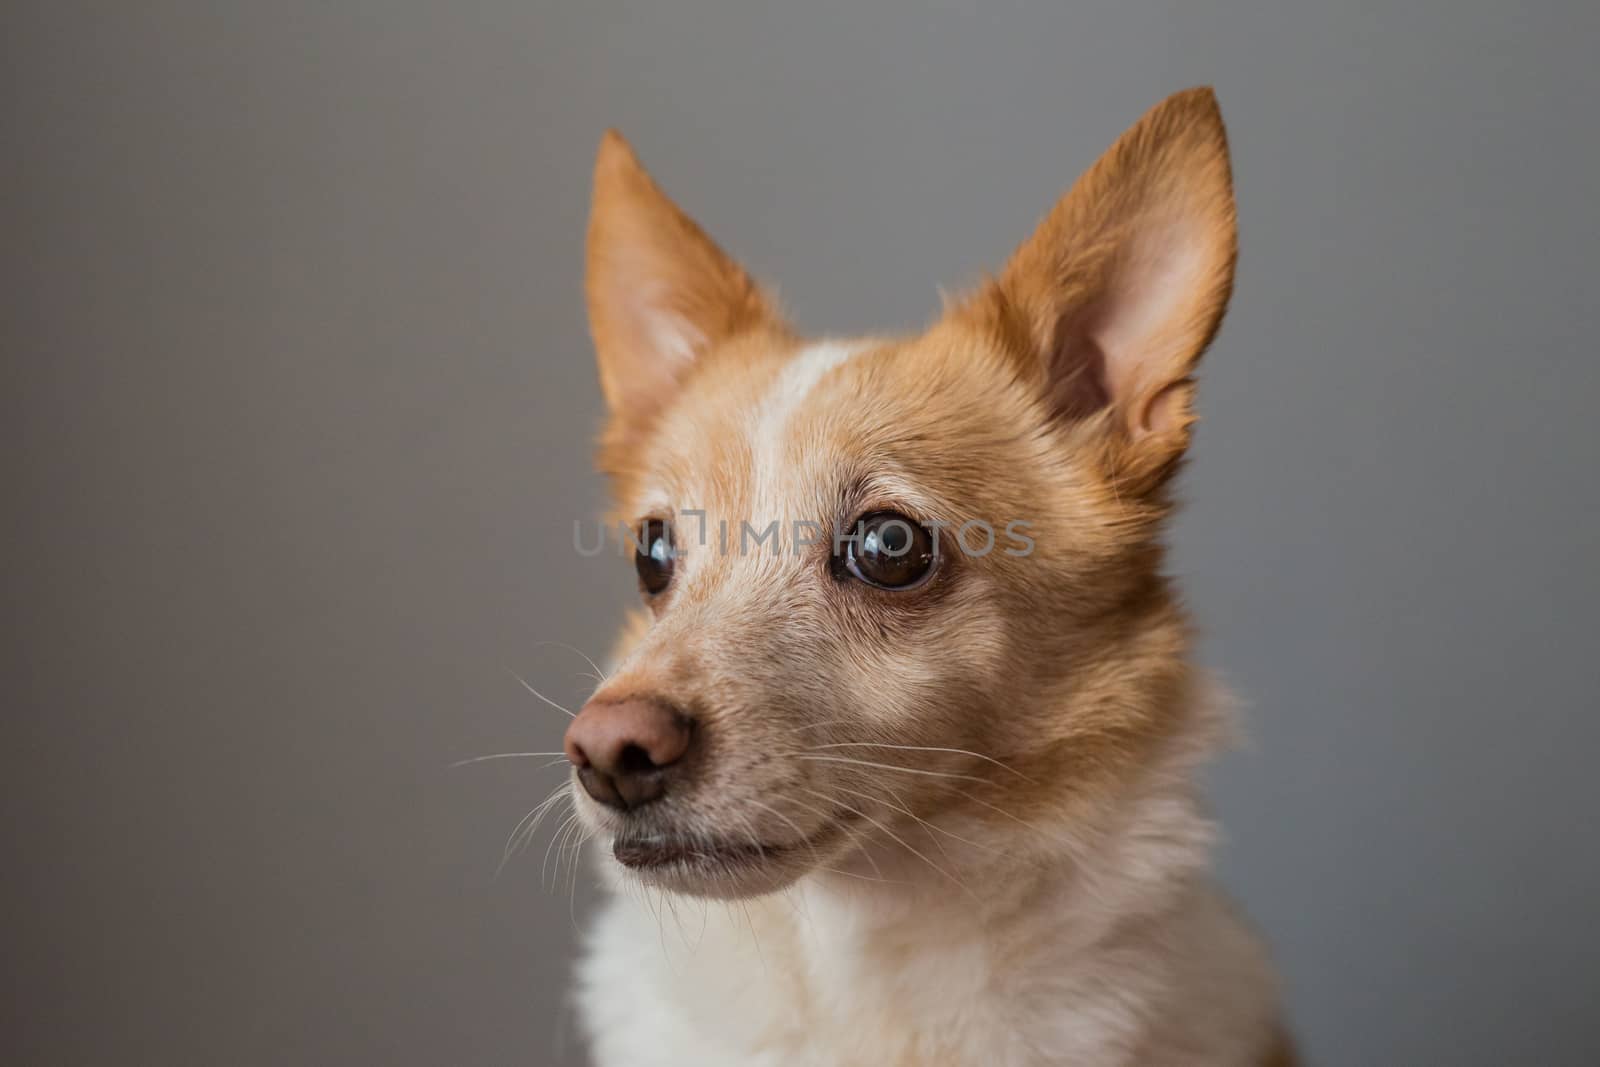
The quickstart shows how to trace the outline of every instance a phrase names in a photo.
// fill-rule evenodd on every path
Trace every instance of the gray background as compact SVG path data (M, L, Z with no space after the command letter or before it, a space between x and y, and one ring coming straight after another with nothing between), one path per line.
M494 879L503 838L561 772L521 760L445 770L464 755L556 747L564 719L523 693L508 668L564 701L582 699L577 657L541 639L603 652L633 585L625 563L574 555L570 523L601 503L589 451L600 410L578 285L589 166L602 127L622 126L663 183L819 331L916 326L936 310L936 293L997 264L1068 181L1150 104L1194 82L1216 84L1234 141L1243 251L1234 309L1204 368L1202 424L1174 561L1207 628L1203 652L1246 698L1253 744L1217 766L1213 791L1229 832L1220 871L1276 946L1299 1036L1321 1064L1589 1064L1600 1046L1597 814L1596 483L1596 6L1588 3L1083 3L580 3L7 4L3 19L5 582L14 633L4 641L4 1060L30 1064L576 1064L561 988L589 888L541 886L541 841Z

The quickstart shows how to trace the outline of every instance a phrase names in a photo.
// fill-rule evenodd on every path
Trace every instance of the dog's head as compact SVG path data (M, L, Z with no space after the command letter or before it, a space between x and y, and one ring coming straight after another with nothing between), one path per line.
M1234 213L1224 129L1211 92L1193 89L1159 104L1074 184L996 278L951 305L922 335L815 342L798 338L762 289L661 193L619 136L607 134L597 160L587 279L589 310L610 417L600 453L640 581L643 606L612 672L571 724L566 740L581 817L612 840L615 857L649 883L698 894L734 896L770 891L865 847L916 848L926 822L1058 818L1113 791L1172 730L1182 702L1184 625L1158 569L1168 481L1188 446L1194 371L1226 308L1235 253Z

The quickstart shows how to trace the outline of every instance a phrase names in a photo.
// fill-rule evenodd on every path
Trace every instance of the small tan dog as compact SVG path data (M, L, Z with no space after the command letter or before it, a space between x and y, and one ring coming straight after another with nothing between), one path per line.
M599 916L580 975L580 1015L600 1065L872 1065L1261 1065L1290 1063L1269 963L1206 874L1212 831L1197 802L1191 775L1225 733L1220 706L1189 659L1191 629L1161 568L1171 480L1190 442L1194 368L1225 312L1236 258L1234 209L1225 132L1211 91L1197 88L1156 106L1078 181L993 281L957 301L921 336L812 342L798 338L760 287L665 197L614 132L600 146L588 243L587 298L609 418L600 455L620 520L633 534L644 603L609 676L569 726L566 742L580 821L610 848L605 867L616 891Z

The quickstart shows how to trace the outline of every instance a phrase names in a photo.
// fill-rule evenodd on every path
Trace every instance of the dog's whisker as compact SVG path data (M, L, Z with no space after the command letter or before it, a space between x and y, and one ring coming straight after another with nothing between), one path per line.
M580 821L568 836L560 851L557 873L552 885L552 891L557 891L562 880L561 867L565 864L568 879L575 878L577 865L581 858L581 850L591 831Z
M747 798L747 802L756 806L770 813L793 830L796 836L796 843L809 842L810 835L800 828L798 824L773 807L753 798ZM760 844L759 840L754 842L754 844Z
M540 884L545 886L551 852L558 842L562 841L571 828L578 823L579 816L575 810L563 821L547 846L541 865L540 876Z
M1005 851L955 833L915 814L909 808L899 794L887 786L883 786L887 793L897 802L899 810L921 823L925 829L984 852L998 856L1006 855ZM941 852L948 856L948 852L940 845ZM868 799L878 799L882 803L881 798L868 797ZM939 844L936 838L934 843Z
M889 884L889 880L883 877L883 872L870 852L860 846L864 839L864 834L846 827L844 833L861 856L873 869L879 880ZM808 803L790 794L785 800L815 814L825 822L833 822L836 818L835 813Z
M508 837L495 872L495 879L499 877L508 862L532 837L547 814L565 797L571 797L566 782L559 786L542 802L521 819Z
M561 843L555 848L555 861L550 884L550 891L554 891L564 879L564 868L572 838L582 833L585 829L580 822L574 826L569 834L563 836Z
M582 858L583 849L596 834L593 830L585 830L575 849L571 876L569 882L569 918L575 933L582 934L575 916L575 899L579 868Z
M1002 851L964 837L958 833L953 833L915 813L901 796L887 785L882 789L895 799L893 805L888 805L892 809L915 819L942 856L951 859L950 852L936 834L954 841L958 841L969 848L975 848L982 853L988 853L992 856L1002 856ZM868 800L876 800L880 803L887 803L882 797L873 797L868 793L859 793L854 790L845 790Z
M527 813L520 819L508 836L502 850L502 855L494 873L494 878L498 880L507 862L522 842L524 828L529 825L550 802L548 800Z
M507 670L512 677L521 684L524 689L546 704L572 718L577 718L575 713L541 693L514 671Z
M838 718L834 719L820 720L803 724L785 731L789 733L799 733L808 730L827 726L838 725L854 724L855 720Z
M1020 825L1037 833L1044 833L1038 827L1007 810L975 796L966 790L955 789L958 794L975 803L994 811L999 814L1011 819Z
M960 748L932 746L920 746L874 742L837 742L816 746L808 751L845 748L877 748L904 751L955 754L968 756L984 761L1015 775L1025 781L1037 785L1037 781L997 759L983 754Z
M580 656L593 670L598 682L602 685L607 679L606 674L593 659L576 646L564 642L544 640L533 642L535 647L550 646L557 647L569 650Z
M976 902L981 902L974 892L961 880L937 864L882 823L863 812L834 798L807 789L803 790L827 803L833 803L856 815L877 827L887 836L953 883Z
M814 867L820 865L821 859L814 844L806 833L792 820L773 807L753 798L748 798L748 802L768 812L792 828L797 836L797 842L804 844L811 855ZM758 832L753 820L741 812L736 815L746 828L746 837L749 844L757 849L765 848L766 843ZM784 892L783 898L797 916L801 916L809 922L809 916L805 916L790 894Z
M906 883L878 877L874 877L854 872L850 872L831 867L818 865L813 869L839 876L880 885L905 885Z
M575 905L575 892L578 869L582 859L582 849L594 832L580 823L568 845L562 852L570 852L568 881L569 885L569 914L576 932Z
M542 802L527 813L514 829L513 835L523 828L523 823L530 819L539 817L552 805L561 799L566 790L566 782L555 786ZM511 845L512 839L508 838L507 847Z
M696 943L693 951L698 952L700 945L703 943L707 928L709 911L710 906L709 901L701 900L701 910L700 925L696 940Z
M569 820L563 823L547 848L544 862L541 866L540 885L548 892L553 892L560 878L560 868L566 840L569 835L579 829L580 825L577 820ZM546 870L552 851L555 858L555 866L553 872Z
M835 789L874 803L881 804L908 817L918 824L945 858L953 862L953 858L944 844L934 833L935 827L910 809L892 790L886 790L895 799L894 803L875 795L835 785Z
M940 778L970 781L986 785L986 780L976 776L952 772L942 772L843 757L808 754L802 753L794 758L802 760L831 762Z
M667 897L667 908L677 932L679 942L687 947L687 940L680 912L676 901Z
M761 945L760 938L753 919L750 914L746 901L741 899L737 902L744 914L758 957L761 962L764 973L769 973L765 953Z
M737 818L742 828L743 835L747 844L756 849L762 849L766 843L762 839L753 821L749 816L741 812L731 813Z
M456 761L448 765L451 770L464 766L489 761L518 758L547 757L561 757L557 760L542 766L553 766L555 762L563 762L567 759L564 752L507 752L484 755Z

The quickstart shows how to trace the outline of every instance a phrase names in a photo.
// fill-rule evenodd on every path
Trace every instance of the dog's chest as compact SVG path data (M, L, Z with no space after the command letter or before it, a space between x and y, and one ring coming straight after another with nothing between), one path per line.
M1273 978L1257 943L1210 886L1196 882L1162 917L1110 923L1085 917L1083 908L1048 906L1013 911L1014 922L981 930L957 908L898 919L867 911L859 899L801 892L730 905L619 893L598 916L579 974L578 1006L597 1067L958 1067L1030 1067L1066 1063L1217 1067L1258 1063L1274 1032Z
M822 900L759 901L746 905L681 901L658 912L632 898L613 899L597 924L580 975L579 1005L599 1064L791 1065L996 1064L1027 1062L1007 1047L1017 1041L1014 1008L994 996L990 961L980 945L947 935L931 953L926 938L898 943L894 937L857 940L848 914L831 914Z

